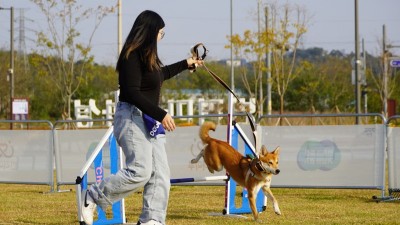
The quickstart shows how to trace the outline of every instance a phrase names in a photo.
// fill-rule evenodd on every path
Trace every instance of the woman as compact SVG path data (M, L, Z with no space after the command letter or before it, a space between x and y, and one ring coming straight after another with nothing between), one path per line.
M165 224L166 215L170 186L170 174L165 147L165 137L162 133L164 128L168 131L173 131L176 127L171 115L158 106L160 99L160 91L163 81L171 78L194 64L202 65L201 61L191 58L164 67L157 54L157 42L164 37L164 22L158 14L152 11L146 10L137 17L121 51L116 67L119 74L120 95L114 118L114 135L126 158L126 168L121 170L116 174L104 179L101 183L92 185L90 189L83 195L82 215L86 224L92 224L94 211L97 205L105 211L108 206L134 192L139 188L144 187L142 212L140 216L138 224L147 225ZM161 122L162 126L157 122L153 125L152 119ZM151 127L145 127L147 123L152 123ZM151 118L143 119L146 114ZM162 134L154 135L154 132ZM156 125L152 131L153 126Z

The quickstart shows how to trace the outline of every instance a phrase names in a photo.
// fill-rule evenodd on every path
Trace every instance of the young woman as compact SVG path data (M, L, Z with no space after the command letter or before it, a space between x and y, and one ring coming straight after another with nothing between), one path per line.
M110 205L134 192L139 188L144 187L142 211L138 224L147 225L165 225L166 214L170 188L170 174L165 147L165 136L162 128L172 132L175 128L175 124L170 114L159 107L160 91L163 81L171 78L194 64L202 65L201 61L191 58L166 66L161 63L157 51L157 42L164 37L164 22L158 14L149 10L145 10L137 17L121 51L116 67L119 74L119 81L120 91L119 100L114 117L114 135L126 158L126 167L114 175L109 176L100 183L92 185L83 195L82 215L86 224L92 224L94 211L97 205L104 210Z

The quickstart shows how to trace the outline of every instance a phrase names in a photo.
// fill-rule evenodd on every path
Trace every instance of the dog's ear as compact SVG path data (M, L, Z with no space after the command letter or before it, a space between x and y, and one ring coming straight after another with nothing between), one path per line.
M280 147L278 146L277 148L276 146L276 149L270 153L278 155L280 152Z
M268 153L268 151L265 145L262 145L261 150L261 155L267 155Z

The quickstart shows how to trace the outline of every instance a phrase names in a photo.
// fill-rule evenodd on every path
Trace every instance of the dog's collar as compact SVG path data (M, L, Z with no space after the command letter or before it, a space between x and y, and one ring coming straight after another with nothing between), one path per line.
M260 159L256 158L252 159L250 167L251 169L254 166L258 171L263 172L270 172L270 170L264 166Z
M260 181L263 181L264 179L265 178L261 176L261 177L256 174L253 170L253 166L258 170L261 172L266 171L264 170L260 170L260 168L265 168L261 165L258 165L262 167L258 168L257 169L257 164L259 164L261 163L259 159L258 158L254 158L250 163L249 168L246 174L245 182L247 183L248 180L250 176L255 178L256 179Z

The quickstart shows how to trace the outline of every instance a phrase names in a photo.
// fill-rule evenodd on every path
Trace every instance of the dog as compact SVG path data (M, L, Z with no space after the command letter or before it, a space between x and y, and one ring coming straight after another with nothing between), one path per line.
M216 127L215 123L211 122L204 122L200 129L199 135L201 140L206 146L199 154L196 158L191 160L191 163L197 163L202 157L211 174L215 171L222 171L224 167L231 177L240 185L248 190L248 197L254 220L258 221L259 214L256 207L256 197L260 189L261 188L266 197L272 201L274 210L277 215L281 215L278 203L271 191L270 187L272 175L276 175L280 173L278 165L280 149L278 146L273 152L268 152L265 146L262 146L261 151L258 158L245 157L226 142L209 137L209 130L215 131Z

